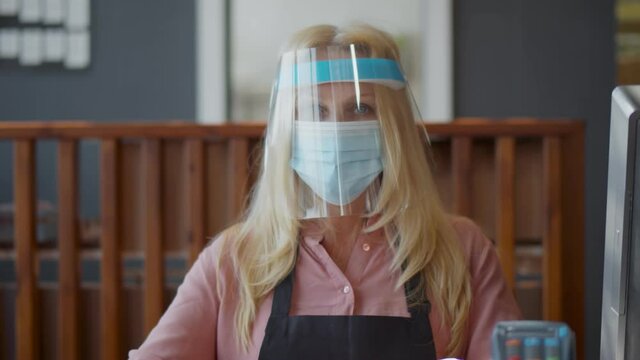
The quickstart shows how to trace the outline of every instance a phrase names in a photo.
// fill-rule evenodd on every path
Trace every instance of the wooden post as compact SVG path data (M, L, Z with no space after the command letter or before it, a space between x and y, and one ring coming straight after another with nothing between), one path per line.
M562 320L562 253L561 184L561 143L559 137L545 137L543 141L543 189L545 209L545 225L543 237L543 316L545 320Z
M37 260L36 255L37 251L35 233L36 219L35 181L36 183L34 144L33 140L16 140L14 150L14 190L15 212L16 267L17 285L16 314L16 347L18 360L40 359L40 338L38 333L39 323L37 287Z
M453 212L459 215L467 216L471 216L471 199L472 191L471 171L472 149L472 139L469 137L454 137L452 140L452 149L453 195Z
M503 271L507 280L508 284L512 290L515 288L515 185L515 139L512 137L501 137L496 140L495 163L496 192L496 233L497 247Z
M146 228L144 251L145 255L144 268L145 277L144 288L144 324L145 334L149 333L160 318L164 309L163 293L164 277L164 259L162 239L162 206L161 193L162 189L161 180L161 143L159 139L144 139L144 166L145 204L144 208Z
M189 221L188 238L190 242L189 254L189 260L191 264L196 260L200 252L204 247L206 243L205 224L205 204L206 200L205 177L205 171L204 144L202 139L192 139L187 141L188 159L188 197Z
M577 359L584 358L583 352L584 326L584 275L584 251L585 247L584 228L585 217L584 212L584 178L585 170L584 153L585 149L584 128L578 130L563 138L562 155L562 208L563 214L571 214L562 218L562 253L566 256L571 253L571 261L562 262L563 318L569 324L576 334Z
M247 138L229 138L230 167L228 184L231 184L231 197L229 205L231 218L234 219L241 215L243 203L246 195L247 195L248 169L247 165L249 156L249 142Z
M119 208L118 167L119 143L114 139L106 139L101 142L100 168L101 218L101 239L102 255L101 278L101 347L102 360L109 360L121 359L124 355L120 339L122 306L121 301L121 252Z
M58 219L59 275L59 330L58 334L59 358L72 360L79 359L79 309L80 305L79 294L78 238L77 233L77 183L76 142L72 140L59 140L58 145L58 197L59 207Z

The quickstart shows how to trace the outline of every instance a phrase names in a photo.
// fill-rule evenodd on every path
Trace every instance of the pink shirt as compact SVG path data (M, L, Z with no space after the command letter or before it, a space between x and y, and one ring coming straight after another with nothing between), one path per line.
M258 308L252 334L252 346L247 354L237 348L234 332L234 312L237 301L233 275L229 269L216 277L213 260L220 247L218 241L205 249L191 268L172 303L140 348L129 352L129 359L159 360L178 359L257 360L267 321L271 311L272 295L268 296ZM290 315L360 315L409 316L403 288L394 289L398 274L388 270L392 255L382 232L361 234L358 238L344 273L337 267L321 244L322 235L306 232L300 245L292 296ZM507 288L496 253L492 244L475 224L465 218L453 218L453 226L457 233L470 270L473 297L469 319L465 360L490 359L490 344L493 327L497 321L519 319L521 315L511 291ZM438 358L445 357L444 350L450 339L450 329L440 326L441 311L433 305L429 317L433 332ZM216 281L221 281L222 297L216 296Z

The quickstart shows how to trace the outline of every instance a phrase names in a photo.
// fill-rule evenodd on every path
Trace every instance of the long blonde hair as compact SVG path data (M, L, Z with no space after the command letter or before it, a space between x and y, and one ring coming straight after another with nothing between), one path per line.
M385 165L375 212L380 215L375 223L365 231L384 229L395 255L389 271L400 271L400 276L397 286L401 288L414 274L420 274L419 294L427 296L442 313L442 320L451 328L451 341L445 350L448 355L459 355L464 349L467 321L471 299L470 279L465 259L455 233L441 205L427 160L425 142L417 131L408 95L376 84L376 105L382 128ZM294 267L300 226L295 195L295 176L289 165L291 129L272 120L269 124L269 133L277 137L278 141L265 140L262 168L243 221L223 234L223 256L227 256L237 279L238 304L235 315L236 334L241 347L246 350L250 346L252 326L259 304ZM295 49L354 44L368 52L367 56L399 60L399 50L389 34L367 25L358 25L343 29L327 25L319 25L302 30L293 36L288 48ZM278 107L285 108L290 105L275 102L274 109L277 118ZM223 258L216 262L220 267Z

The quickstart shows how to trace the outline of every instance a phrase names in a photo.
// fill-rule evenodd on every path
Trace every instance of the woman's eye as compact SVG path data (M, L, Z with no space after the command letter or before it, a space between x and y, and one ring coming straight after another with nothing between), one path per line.
M372 112L372 108L369 105L365 104L356 105L358 104L354 105L354 113L358 114L359 115L367 114L371 112Z
M320 105L318 105L315 109L314 113L317 116L321 119L323 119L327 117L329 113L327 107Z

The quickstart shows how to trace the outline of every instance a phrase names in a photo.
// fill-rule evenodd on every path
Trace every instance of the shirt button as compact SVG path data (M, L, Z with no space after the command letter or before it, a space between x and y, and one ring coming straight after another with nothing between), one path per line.
M368 243L364 243L362 246L362 249L366 252L368 252L370 249L370 245Z
M344 288L342 290L343 293L346 294L350 292L350 287L348 286L344 286Z

